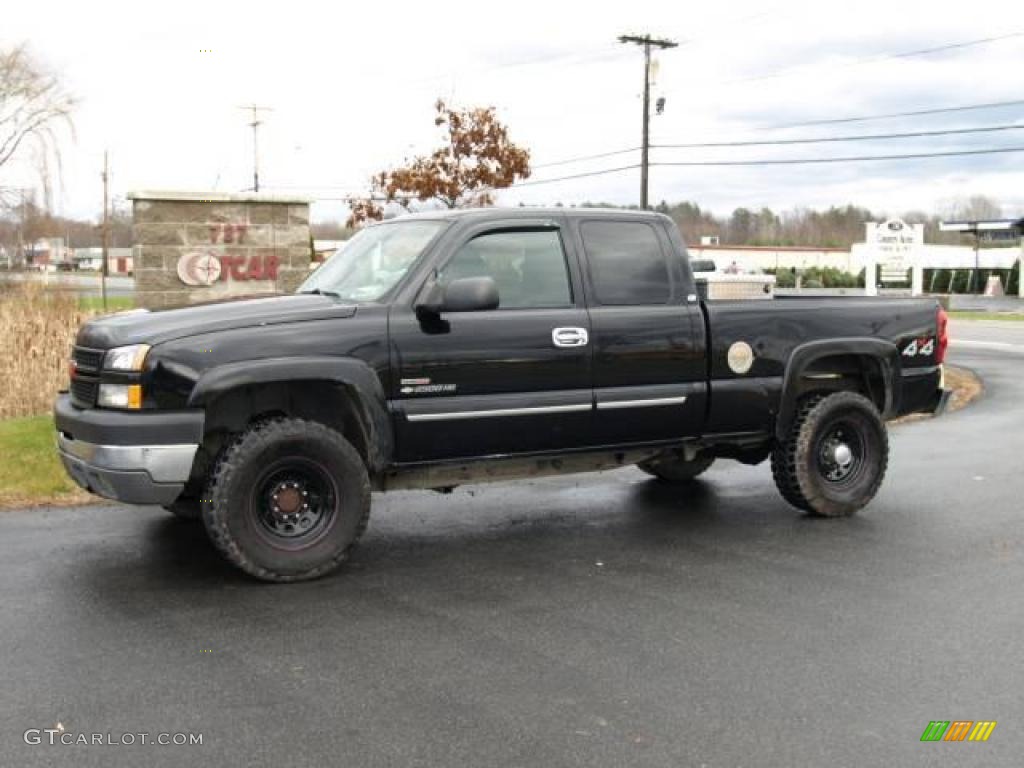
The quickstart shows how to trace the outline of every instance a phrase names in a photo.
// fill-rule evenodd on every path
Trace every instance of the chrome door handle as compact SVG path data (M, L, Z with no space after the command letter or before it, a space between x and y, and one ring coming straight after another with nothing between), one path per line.
M571 347L582 347L587 345L589 340L589 334L585 328L573 327L561 327L552 330L552 340L555 346L564 348Z

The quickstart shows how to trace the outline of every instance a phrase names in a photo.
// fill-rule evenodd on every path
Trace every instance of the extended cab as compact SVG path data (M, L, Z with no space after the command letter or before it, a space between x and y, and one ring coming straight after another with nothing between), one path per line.
M70 392L60 396L55 408L60 456L75 482L96 494L130 503L162 505L182 517L201 518L214 544L234 565L263 580L290 581L321 576L340 565L367 524L371 490L451 487L460 483L636 464L664 482L686 483L720 457L755 464L770 458L776 484L787 502L814 515L849 516L873 499L889 459L885 421L906 413L939 410L944 403L942 364L947 341L944 313L934 300L855 298L765 298L719 301L703 299L678 230L668 218L653 213L587 210L482 209L409 216L365 228L293 294L99 318L82 326L74 346Z

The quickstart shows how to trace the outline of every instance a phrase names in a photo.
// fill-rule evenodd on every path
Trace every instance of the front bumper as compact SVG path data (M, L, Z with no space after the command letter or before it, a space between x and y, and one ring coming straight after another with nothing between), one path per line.
M76 483L86 490L104 497L128 503L168 505L180 495L189 477L202 436L204 418L202 411L150 412L122 412L99 409L79 409L73 406L68 395L60 395L55 406L58 451L67 472Z

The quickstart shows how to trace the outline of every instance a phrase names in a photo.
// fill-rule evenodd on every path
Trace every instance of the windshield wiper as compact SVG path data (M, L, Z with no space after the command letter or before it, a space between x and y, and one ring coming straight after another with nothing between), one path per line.
M324 295L339 299L343 297L339 293L334 291L326 290L319 288L315 288L311 290L298 292L307 295Z

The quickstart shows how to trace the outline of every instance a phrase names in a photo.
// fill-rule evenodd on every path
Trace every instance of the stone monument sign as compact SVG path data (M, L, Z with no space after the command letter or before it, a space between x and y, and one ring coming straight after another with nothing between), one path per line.
M308 199L267 194L140 191L128 194L133 204L135 298L137 307L157 308L237 296L293 291L310 272L311 254Z

